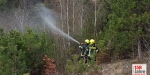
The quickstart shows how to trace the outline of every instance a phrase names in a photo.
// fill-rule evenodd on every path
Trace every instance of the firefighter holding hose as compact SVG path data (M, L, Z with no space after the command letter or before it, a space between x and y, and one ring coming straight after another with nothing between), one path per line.
M81 54L78 58L77 60L79 60L77 61L81 60L81 58L85 57L83 56L88 56L88 59L91 60L91 58L94 58L95 62L96 60L96 55L99 51L99 50L96 45L95 42L95 40L93 39L89 39L91 40L86 39L85 42L86 43L79 43L79 49L81 50Z
M80 61L78 60L82 60L80 59L86 56L88 60L91 60L90 55L89 48L90 40L87 39L83 42L85 43L81 43L79 44L79 48L81 51L81 55L79 56L77 60ZM87 62L88 61L84 62L87 63Z

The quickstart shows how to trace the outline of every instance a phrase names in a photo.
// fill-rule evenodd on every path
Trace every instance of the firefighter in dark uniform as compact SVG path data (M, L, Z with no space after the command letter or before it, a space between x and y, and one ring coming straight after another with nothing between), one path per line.
M89 52L89 45L90 41L87 39L86 39L84 44L82 43L80 43L79 48L81 50L81 54L78 58L77 60L79 61L79 60L85 56L89 59L87 60L91 60ZM87 63L87 62L86 61L86 63Z

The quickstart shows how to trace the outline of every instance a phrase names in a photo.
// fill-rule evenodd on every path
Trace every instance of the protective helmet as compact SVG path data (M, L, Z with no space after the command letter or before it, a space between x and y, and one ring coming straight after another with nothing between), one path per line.
M89 43L91 42L87 39L86 38L85 43L89 44L87 43Z
M95 42L94 38L93 40L92 38L90 41L90 44L94 44Z

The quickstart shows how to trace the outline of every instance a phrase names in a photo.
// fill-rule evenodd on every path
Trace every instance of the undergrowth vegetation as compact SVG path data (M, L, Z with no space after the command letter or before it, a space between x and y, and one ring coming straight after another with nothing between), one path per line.
M38 34L33 31L29 28L26 29L28 30L24 33L21 33L15 30L12 30L8 32L4 32L3 29L0 29L0 74L3 75L10 75L8 74L15 75L23 75L23 74L28 72L35 75L43 73L42 70L44 66L44 61L42 60L45 54L51 57L52 58L54 58L54 46L48 35L44 32L42 34Z
M67 75L72 74L79 74L79 75L84 73L89 72L93 70L95 71L93 72L98 72L98 70L102 70L101 67L97 65L95 60L93 59L95 58L90 58L93 60L88 60L88 63L85 64L84 61L84 59L82 59L79 61L77 61L78 55L74 54L76 55L73 55L73 62L72 60L68 60L66 64L66 67Z

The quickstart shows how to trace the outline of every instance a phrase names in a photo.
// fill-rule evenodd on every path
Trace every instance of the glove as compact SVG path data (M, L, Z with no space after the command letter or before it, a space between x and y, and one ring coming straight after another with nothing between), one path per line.
M80 46L78 47L82 49L82 46Z
M97 48L96 53L99 53L99 50Z
M83 43L78 43L79 45L83 45Z

